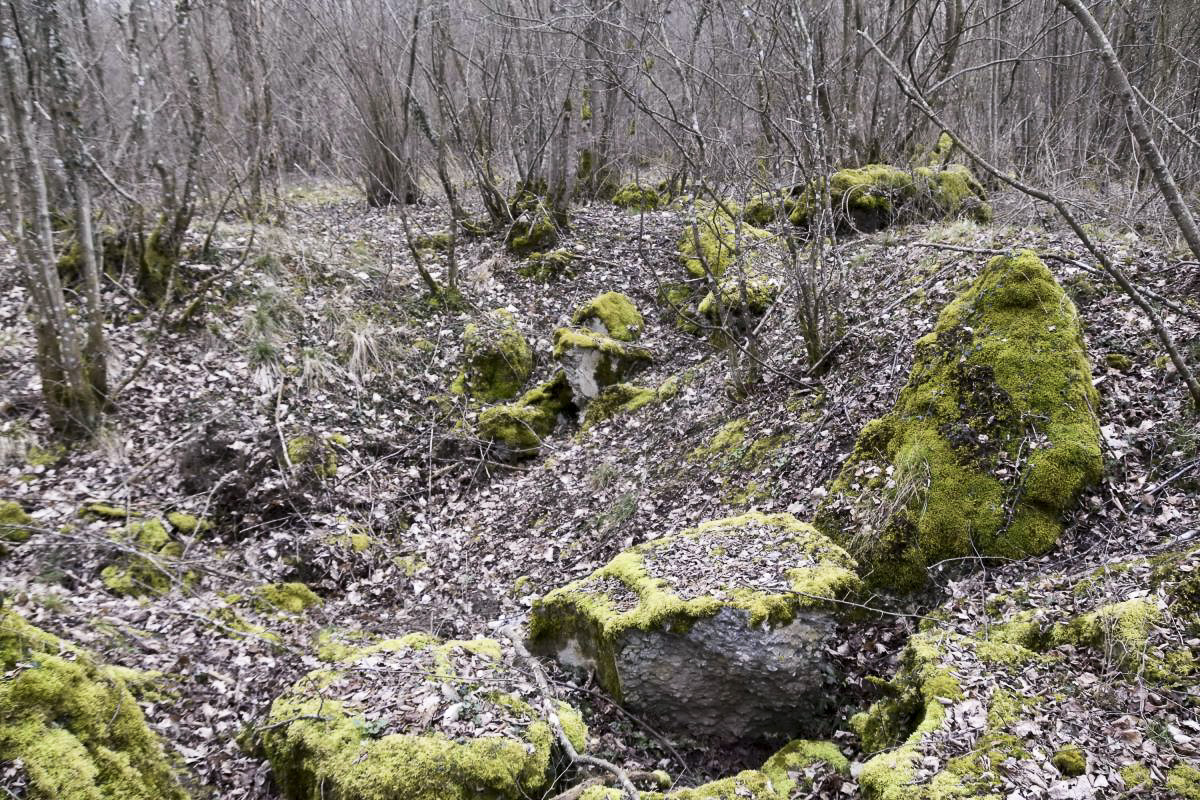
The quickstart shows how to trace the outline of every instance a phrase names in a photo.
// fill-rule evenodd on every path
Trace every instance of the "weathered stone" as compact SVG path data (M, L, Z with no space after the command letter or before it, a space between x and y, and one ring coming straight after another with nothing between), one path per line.
M590 330L573 328L560 328L555 331L553 356L562 365L576 405L582 408L591 400L597 397L603 388L623 382L649 364L653 359L649 350L628 344Z
M715 521L629 549L587 578L550 593L534 605L530 636L532 647L572 667L594 670L605 689L621 702L669 731L707 739L731 741L776 735L811 734L827 730L841 676L828 651L845 612L836 601L859 586L853 559L813 528L787 514L752 514Z
M961 568L977 562L972 557L1020 558L1043 553L1055 545L1063 528L1061 517L1103 473L1095 393L1077 312L1044 264L1029 250L1018 255L993 259L972 286L942 311L934 331L917 341L913 369L892 413L867 425L817 514L816 526L849 549L862 565L867 582L894 591L912 591L925 585L929 565L948 560Z
M327 642L320 654L334 663L310 673L274 703L262 733L262 745L283 795L294 800L327 797L354 800L401 798L408 800L508 800L542 795L556 775L561 762L552 730L533 705L540 702L536 688L506 642L489 639L442 641L426 634L413 634L365 647L350 647ZM560 702L556 711L565 731L579 751L584 749L587 731L577 711Z
M453 393L466 395L481 402L492 403L517 396L533 372L533 353L511 313L504 309L496 309L477 321L467 325L463 332L464 364L462 371L450 388Z
M501 457L518 458L531 457L538 453L543 439L552 433L560 419L573 414L575 408L565 372L559 371L549 380L528 391L517 402L490 407L481 413L478 424L478 435L481 440L491 442L499 448Z

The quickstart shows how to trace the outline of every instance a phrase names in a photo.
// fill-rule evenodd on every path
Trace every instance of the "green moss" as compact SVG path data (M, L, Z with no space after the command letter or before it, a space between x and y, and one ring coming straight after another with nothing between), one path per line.
M100 575L102 582L111 593L121 596L162 595L169 591L173 582L173 576L168 571L171 561L180 557L183 552L182 546L172 538L161 521L151 519L131 523L123 529L113 534L113 538L133 546L146 556L125 554L102 569Z
M559 248L544 253L540 252L531 253L524 264L518 267L517 271L521 276L543 281L547 281L566 277L571 274L571 266L577 258L574 253L567 249Z
M749 424L749 420L744 418L738 418L725 423L713 436L706 445L695 449L689 454L689 459L701 459L730 452L741 447L745 440L745 432Z
M654 792L640 792L642 800L787 800L807 795L807 790L812 788L813 776L820 773L814 767L824 765L828 771L845 776L849 776L849 763L832 742L796 739L770 757L759 770L745 770L735 776L707 783L697 787L678 789L664 793ZM623 800L623 794L615 789L590 789L582 794L580 800Z
M65 458L67 451L66 447L60 444L54 444L47 447L41 447L36 445L29 447L26 456L27 463L35 467L53 467Z
M895 696L873 705L869 711L852 719L852 725L862 740L865 752L879 752L865 763L859 775L863 796L872 800L909 800L969 796L963 785L963 775L971 772L971 764L961 763L936 775L928 785L919 788L913 785L917 767L921 764L920 744L925 736L940 729L947 716L946 705L963 699L962 689L954 673L942 665L945 635L933 632L918 634L911 639L905 651L900 672L891 682ZM986 752L976 748L973 756L982 756Z
M530 640L536 647L553 649L557 643L575 638L598 666L598 678L607 691L619 700L621 692L614 659L614 645L626 631L688 628L695 620L711 617L725 607L747 611L750 626L789 623L801 609L836 607L824 598L841 598L861 586L853 571L855 564L845 552L808 525L787 514L764 514L753 512L736 517L706 522L695 528L639 545L626 551L584 579L554 591L534 603L530 625ZM709 595L683 600L668 583L650 576L645 567L645 556L656 551L669 551L675 542L686 537L706 539L753 526L763 526L783 535L779 547L787 547L790 558L810 561L812 566L789 569L786 574L792 591L779 593L754 590L736 584L723 588L721 598ZM634 607L619 611L603 587L611 581L618 582L638 598Z
M464 366L459 377L451 387L453 393L466 395L481 402L491 403L515 397L532 374L534 353L520 331L512 314L504 309L496 309L481 323L469 323L463 332Z
M1145 765L1139 763L1135 763L1124 766L1120 769L1119 773L1126 787L1130 789L1142 787L1148 788L1152 782L1152 777L1150 771Z
M558 229L548 214L539 211L518 219L513 223L506 238L506 243L510 252L519 257L528 255L535 252L545 252L554 248L559 238Z
M911 172L888 165L873 164L858 168L839 170L829 177L830 207L839 228L874 231L905 219L929 219L962 215L968 215L981 222L990 221L991 213L983 188L963 165L950 165L943 169L920 167ZM815 182L799 193L789 217L793 225L808 225L822 190Z
M1167 775L1166 788L1183 800L1200 800L1200 769L1186 764L1180 764L1171 769Z
M737 276L727 275L718 283L722 306L726 312L749 316L757 316L766 312L778 293L778 287L766 277L752 273ZM718 321L718 309L714 293L710 291L701 301L696 310L711 321Z
M273 704L261 743L283 794L293 800L333 797L343 800L382 800L387 797L414 800L469 800L480 797L508 800L540 795L555 776L555 744L550 727L520 695L504 692L502 654L499 643L489 640L441 642L422 633L361 648L344 649L332 668L313 672ZM384 653L394 654L393 658L432 653L435 669L426 679L463 698L471 709L523 719L521 738L488 737L454 740L441 733L398 732L376 737L358 705L326 696L341 674L340 667L351 668L361 659ZM576 747L583 750L587 732L578 713L561 702L556 710L559 720ZM496 674L457 674L453 653L467 652L493 663Z
M612 198L613 204L620 208L637 211L653 211L665 204L662 197L654 188L641 186L636 183L628 183L619 190Z
M217 623L224 629L238 633L248 634L254 637L265 640L276 645L282 644L283 638L261 626L247 621L232 608L226 607L211 610L207 616ZM236 596L232 596L226 600L232 603L241 599Z
M334 442L334 437L322 437L306 434L289 439L286 443L286 450L289 462L294 469L304 470L321 480L336 478L338 464L337 453L331 446Z
M207 520L188 513L175 511L167 513L166 518L175 530L185 535L193 535L207 532L212 529L212 524Z
M0 762L19 763L28 783L27 797L71 800L184 800L187 796L178 783L164 755L161 742L149 729L136 700L130 693L120 672L105 670L83 652L34 627L10 610L0 612L0 666L5 676L0 682Z
M602 423L620 414L633 413L658 398L658 393L655 389L640 387L625 383L618 383L603 389L598 396L589 403L585 412L583 426L585 430Z
M321 598L314 593L306 584L297 582L269 584L254 589L255 605L263 610L273 610L293 614L299 614L322 603Z
M1126 354L1114 352L1110 352L1105 354L1104 358L1106 366L1115 370L1122 372L1126 372L1132 369L1133 363L1131 358Z
M686 227L681 236L678 247L683 266L695 278L704 278L710 272L718 279L758 242L772 237L770 233L738 219L732 218L721 209L710 211L698 211L694 224Z
M619 341L630 342L638 338L644 327L644 319L630 299L622 293L611 291L597 296L576 310L571 320L573 325L590 327L598 332L606 332L608 336ZM597 327L588 323L597 323L603 330Z
M125 508L117 507L111 505L100 503L86 505L81 511L81 513L101 518L124 520L133 515Z
M1076 777L1086 773L1086 757L1081 749L1073 745L1061 747L1052 757L1051 762L1062 775L1069 777Z
M837 540L845 542L869 571L868 580L877 586L905 592L924 585L927 564L974 555L1019 558L1048 551L1062 531L1061 516L1102 473L1098 423L1094 411L1098 406L1076 311L1037 256L1028 250L1015 257L992 259L974 284L942 312L934 332L918 341L913 369L892 413L867 425L817 514L817 526Z
M570 389L563 371L558 371L554 377L528 391L515 403L494 406L483 411L480 415L477 428L480 439L500 443L515 455L534 455L539 450L542 440L553 432L559 418L569 413L573 407Z
M0 540L12 543L20 543L28 540L32 534L31 527L33 520L18 503L10 501L0 501Z
M743 213L746 220L753 225L761 227L771 223L790 210L792 203L786 192L779 190L775 191L763 192L754 196L746 203Z

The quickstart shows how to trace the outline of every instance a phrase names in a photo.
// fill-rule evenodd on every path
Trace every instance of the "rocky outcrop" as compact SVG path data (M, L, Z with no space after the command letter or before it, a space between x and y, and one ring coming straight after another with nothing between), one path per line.
M587 329L563 327L555 330L553 355L562 367L574 401L582 409L606 387L624 382L651 363L653 357L648 350Z
M125 800L186 800L187 796L168 763L161 742L150 729L125 680L130 671L101 667L86 653L33 626L12 611L0 613L0 759L4 766L4 785L30 798L60 798L64 800L90 800L94 798L121 798Z
M384 797L411 800L466 800L482 797L504 800L541 796L557 775L560 760L552 729L534 708L539 701L534 683L517 664L510 644L492 639L442 641L425 634L414 634L361 648L327 645L321 654L333 661L327 668L312 672L274 702L261 741L283 795L294 800L328 797L344 800L373 800ZM586 729L577 711L559 702L557 716L575 748L584 750Z
M928 566L948 559L960 566L976 563L972 557L1022 558L1048 551L1062 532L1061 516L1102 473L1096 396L1076 309L1035 254L1026 250L1017 256L992 259L974 284L943 311L933 332L917 341L913 371L891 414L867 424L819 510L815 524L855 555L869 584L895 591L911 591L924 585Z
M843 611L835 600L859 587L852 558L810 526L786 514L751 514L712 522L629 549L589 577L548 594L534 605L530 627L531 647L572 667L594 670L601 684L615 699L674 733L727 741L827 729L840 676L828 651Z
M496 309L481 319L466 326L463 333L464 367L450 389L454 394L463 394L479 402L492 403L516 397L533 372L533 352L517 325L512 313L504 309Z

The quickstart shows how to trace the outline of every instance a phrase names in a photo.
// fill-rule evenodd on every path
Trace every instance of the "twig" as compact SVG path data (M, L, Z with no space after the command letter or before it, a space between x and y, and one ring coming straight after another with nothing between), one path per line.
M577 800L590 788L607 785L613 781L613 776L606 775L591 778L559 794L552 796L547 800ZM632 781L657 783L660 776L654 772L644 771L635 771L628 774Z
M544 714L558 741L572 763L600 768L610 773L623 790L627 800L640 800L640 794L632 782L629 774L621 767L607 760L579 753L563 729L555 705L556 700L544 670L539 662L532 656L524 645L519 632L509 628L502 628L500 632L507 636L511 641L515 652L527 663L536 683L541 696Z

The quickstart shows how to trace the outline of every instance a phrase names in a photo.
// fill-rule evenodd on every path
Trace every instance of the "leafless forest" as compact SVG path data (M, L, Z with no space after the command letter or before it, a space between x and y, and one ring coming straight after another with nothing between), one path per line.
M1192 0L337 0L5 0L0 26L0 795L31 799L542 800L1200 798L1200 10Z

